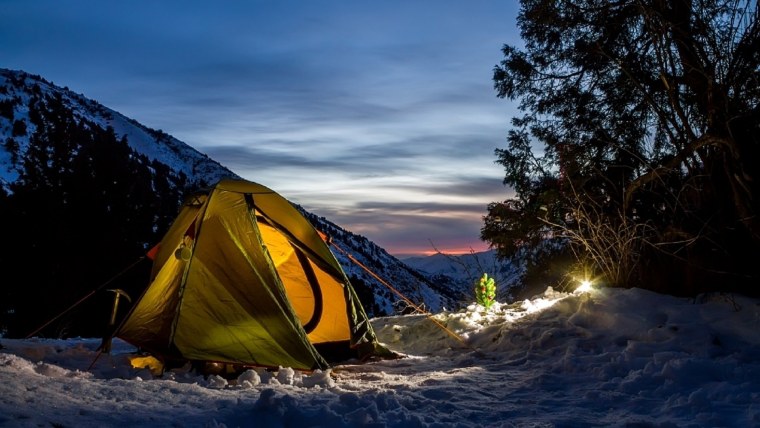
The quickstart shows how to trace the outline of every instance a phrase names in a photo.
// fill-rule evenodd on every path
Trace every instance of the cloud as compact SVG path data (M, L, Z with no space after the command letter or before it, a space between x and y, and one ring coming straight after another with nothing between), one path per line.
M349 225L352 232L368 237L390 252L397 254L429 253L435 250L455 253L468 252L470 248L485 249L486 245L478 240L482 216L486 214L485 206L480 207L462 204L404 203L380 203L366 202L351 210L338 209L325 206L310 210L340 225ZM414 233L410 233L410 225L414 226Z
M513 2L360 2L230 1L221 5L195 0L177 4L139 0L126 5L90 0L73 0L65 3L5 2L0 6L0 44L7 67L26 70L94 99L150 127L163 130L203 152L245 178L262 183L348 229L363 234L387 248L428 248L428 238L448 244L476 242L488 202L505 199L510 191L501 184L504 170L494 163L494 149L502 145L514 105L496 98L492 83L492 70L501 58L501 45L519 40L513 21L518 5Z

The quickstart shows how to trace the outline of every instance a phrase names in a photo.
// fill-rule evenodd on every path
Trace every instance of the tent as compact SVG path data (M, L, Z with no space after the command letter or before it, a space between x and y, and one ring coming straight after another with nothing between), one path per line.
M368 318L344 272L325 242L309 221L287 200L269 188L253 182L226 179L219 182L209 190L193 195L185 202L173 224L154 251L150 284L126 316L114 335L165 361L205 361L269 367L291 367L297 369L324 369L337 360L354 357L391 356L391 352L378 343Z

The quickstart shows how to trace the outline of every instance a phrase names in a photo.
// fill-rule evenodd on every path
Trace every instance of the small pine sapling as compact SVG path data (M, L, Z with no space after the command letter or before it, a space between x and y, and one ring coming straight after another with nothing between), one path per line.
M487 309L491 307L495 301L496 289L494 278L489 278L487 273L484 273L475 288L475 294L477 303Z

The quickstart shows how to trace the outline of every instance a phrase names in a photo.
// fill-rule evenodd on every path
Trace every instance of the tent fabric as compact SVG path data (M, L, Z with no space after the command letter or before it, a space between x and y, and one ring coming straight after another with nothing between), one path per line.
M312 369L329 367L328 360L317 350L322 348L350 352L360 358L373 354L388 355L392 353L379 344L357 296L340 265L311 223L287 200L266 186L243 180L222 180L209 190L189 197L174 222L157 247L153 248L153 265L150 284L128 315L115 335L155 355L168 359L210 361L237 364Z

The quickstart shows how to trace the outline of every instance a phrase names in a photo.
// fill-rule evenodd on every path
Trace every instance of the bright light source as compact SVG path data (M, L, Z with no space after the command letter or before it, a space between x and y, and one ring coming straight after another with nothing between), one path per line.
M592 291L592 286L591 281L587 280L583 280L580 282L580 286L576 289L576 292L588 292Z

